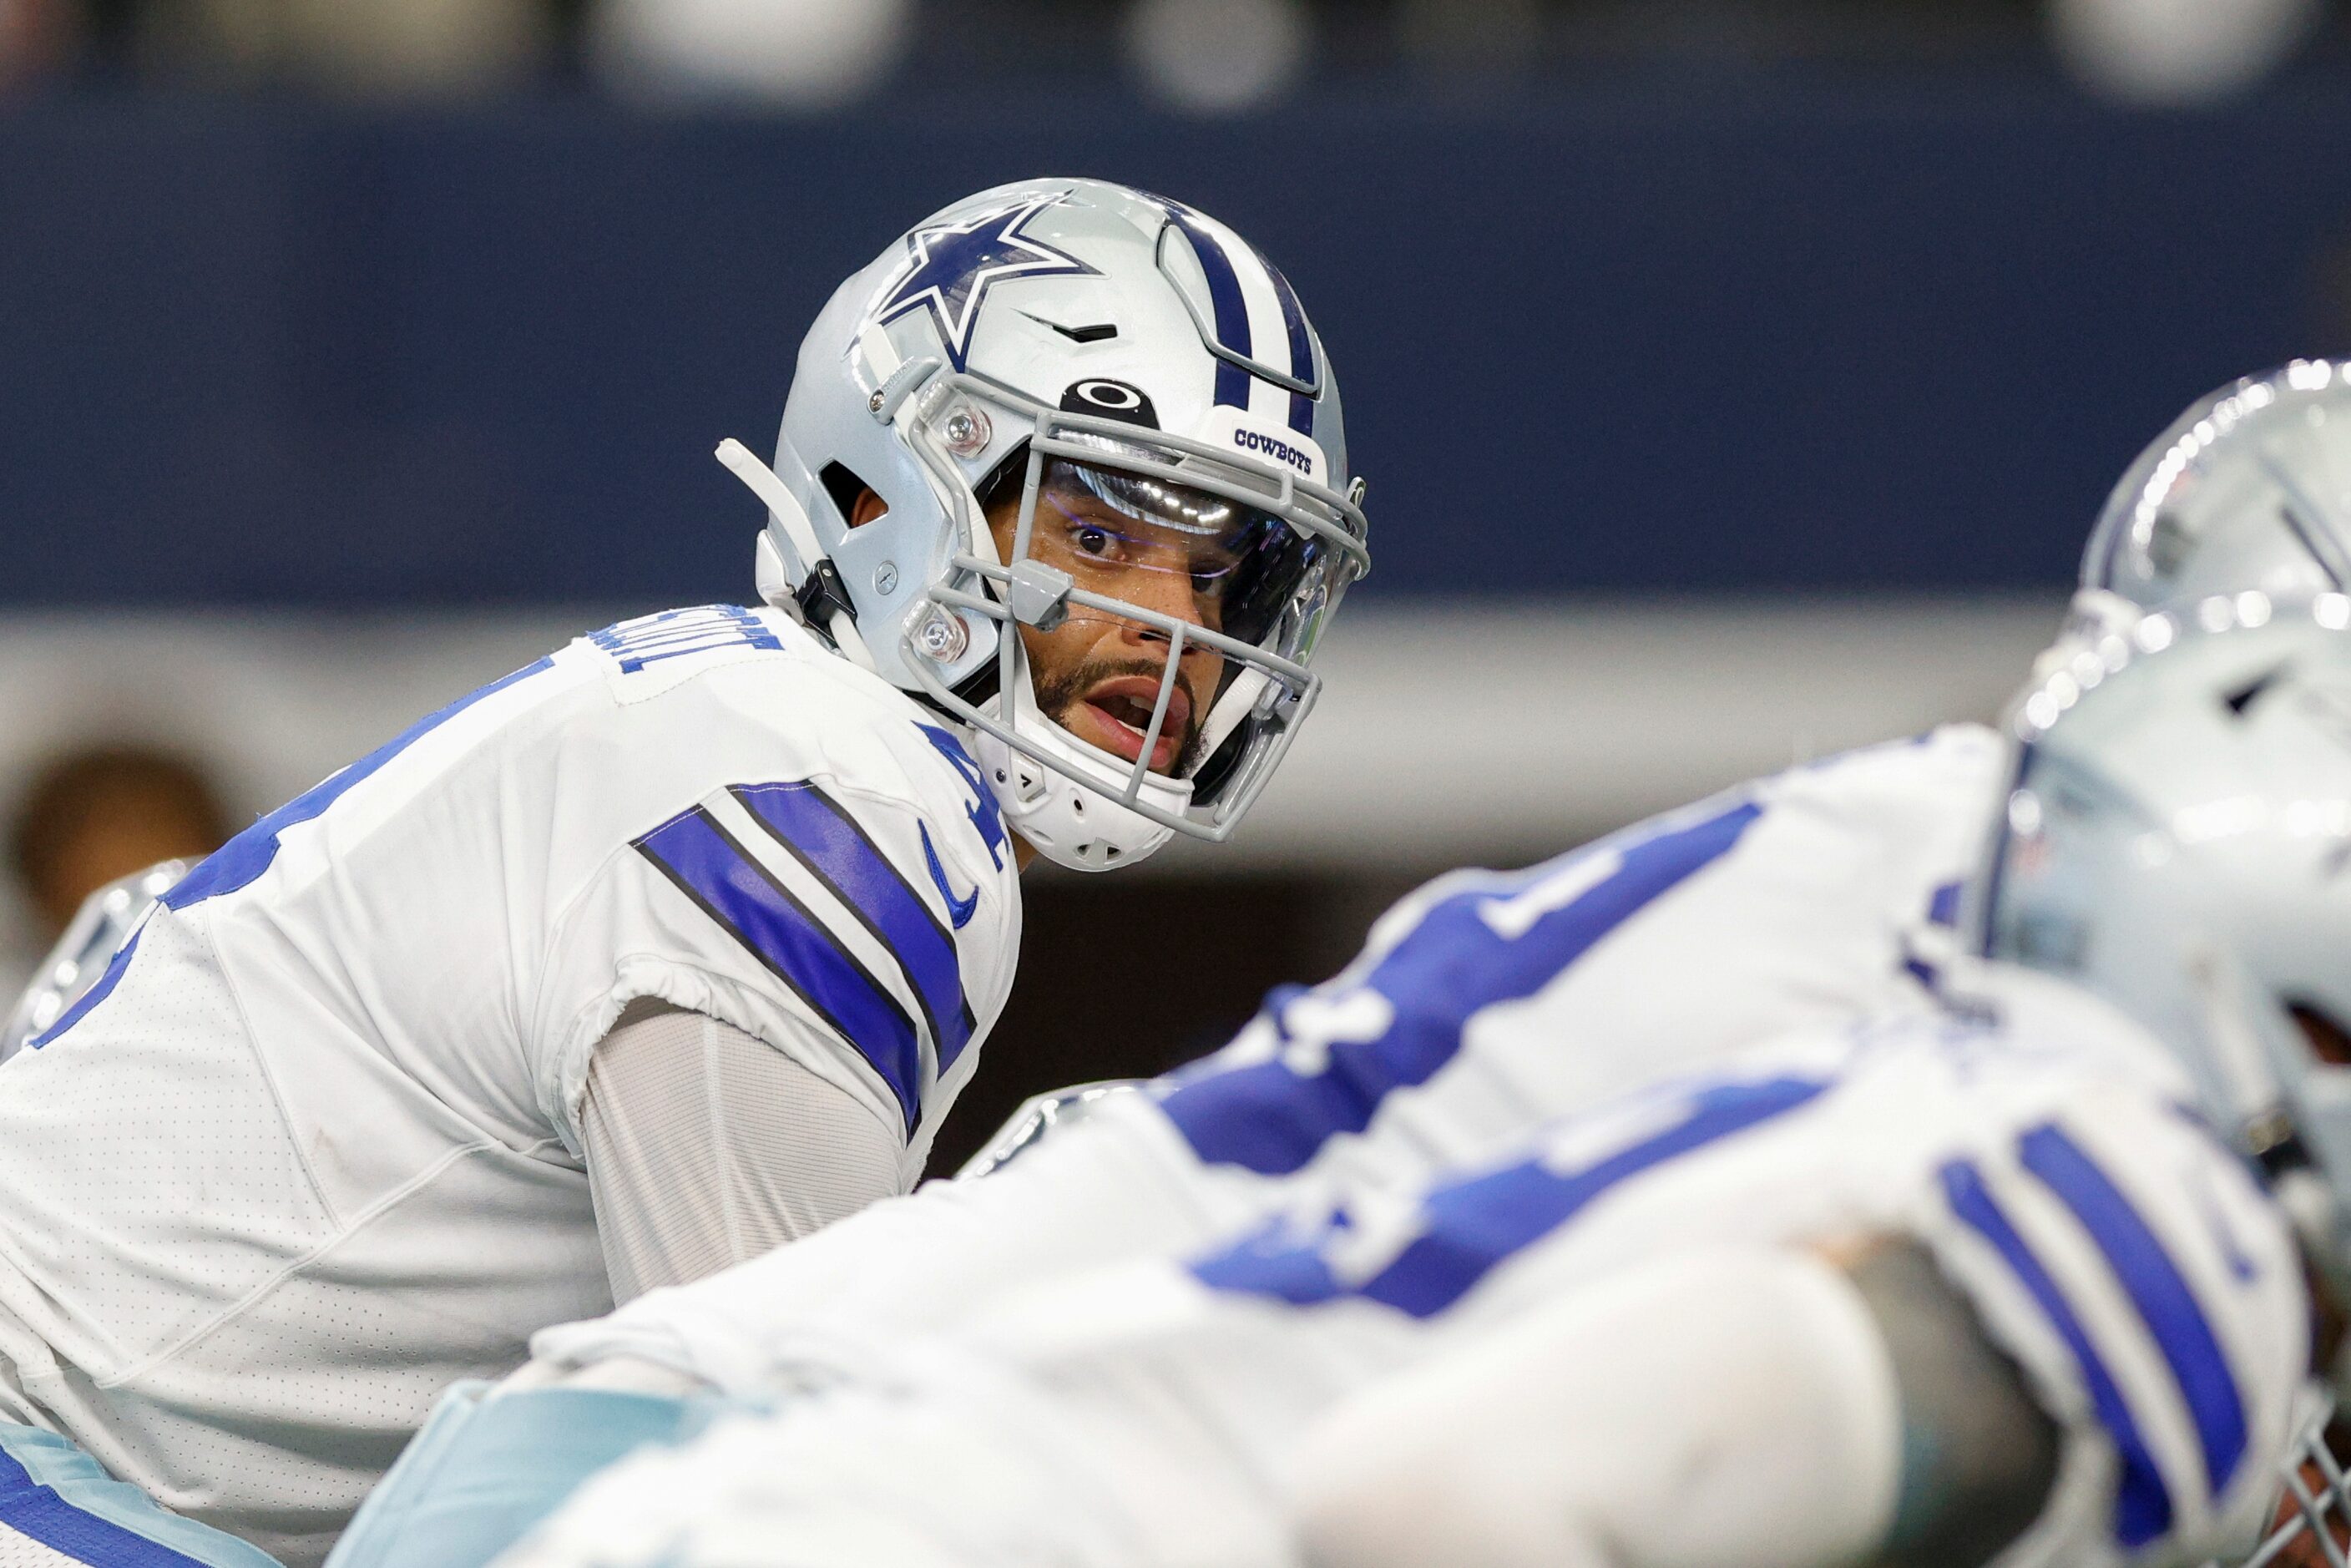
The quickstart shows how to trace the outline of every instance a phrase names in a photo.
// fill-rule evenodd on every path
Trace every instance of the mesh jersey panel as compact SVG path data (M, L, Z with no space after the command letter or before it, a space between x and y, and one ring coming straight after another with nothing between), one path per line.
M594 1051L580 1116L591 1195L616 1303L655 1288L690 1281L803 1236L901 1189L903 1135L854 1098L755 1037L727 1024L646 998L631 1004Z

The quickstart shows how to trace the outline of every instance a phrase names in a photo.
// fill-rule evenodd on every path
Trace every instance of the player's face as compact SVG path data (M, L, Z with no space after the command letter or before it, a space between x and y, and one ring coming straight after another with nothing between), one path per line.
M1196 492L1056 461L1040 482L1027 557L1069 574L1076 588L1212 631L1223 629L1227 593L1240 580L1257 519L1231 504ZM1019 627L1040 709L1078 738L1130 762L1140 757L1173 639L1156 625L1073 604L1065 621L1050 632ZM1150 768L1168 775L1192 764L1207 709L1219 688L1225 661L1214 650L1186 644ZM987 509L1000 559L1013 559L1023 486L1014 483Z

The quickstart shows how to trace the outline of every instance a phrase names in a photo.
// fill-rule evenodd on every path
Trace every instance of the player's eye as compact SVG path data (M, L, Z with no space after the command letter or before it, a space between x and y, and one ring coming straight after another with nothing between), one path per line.
M1113 538L1108 530L1094 525L1080 524L1072 531L1072 539L1079 549L1090 555L1105 555L1109 551Z

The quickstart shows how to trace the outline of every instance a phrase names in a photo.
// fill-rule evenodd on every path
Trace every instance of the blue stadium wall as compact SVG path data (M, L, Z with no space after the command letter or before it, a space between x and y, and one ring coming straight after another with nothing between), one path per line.
M799 334L831 287L921 213L975 186L1036 172L1084 171L1165 190L1224 214L1286 267L1335 352L1377 531L1373 595L2057 590L2111 476L2187 400L2241 370L2351 344L2351 98L2311 94L2208 115L2124 115L2030 82L1885 91L1816 82L1493 110L1341 97L1229 123L1161 119L1121 100L1028 92L1016 103L807 120L633 115L578 99L421 115L204 99L31 99L0 110L0 599L16 607L643 605L741 595L753 508L707 455L719 435L770 440Z

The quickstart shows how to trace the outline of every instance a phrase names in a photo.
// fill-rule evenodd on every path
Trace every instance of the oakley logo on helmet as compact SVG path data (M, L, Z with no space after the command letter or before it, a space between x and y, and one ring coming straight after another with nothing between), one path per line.
M1155 430L1160 428L1154 405L1148 395L1137 388L1119 381L1097 378L1076 382L1066 389L1059 403L1061 411L1115 420Z
M1290 465L1310 478L1313 476L1315 462L1312 455L1279 439L1248 428L1238 428L1233 433L1234 444L1242 450L1259 454Z

